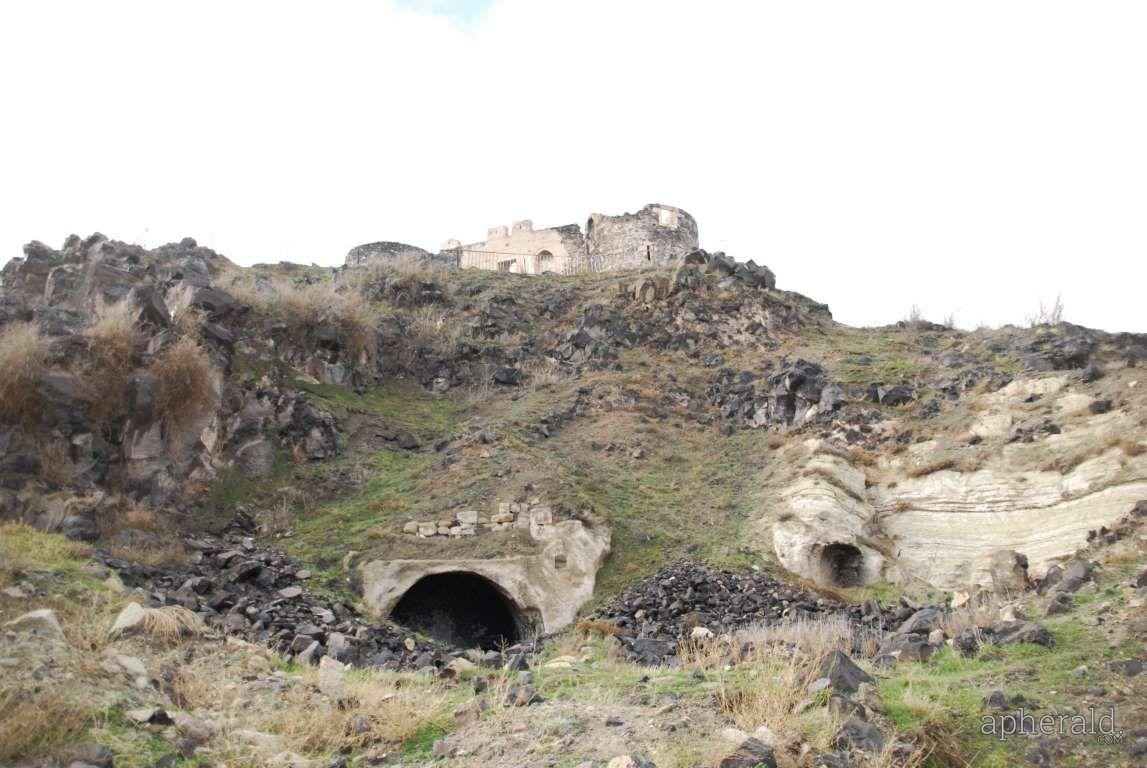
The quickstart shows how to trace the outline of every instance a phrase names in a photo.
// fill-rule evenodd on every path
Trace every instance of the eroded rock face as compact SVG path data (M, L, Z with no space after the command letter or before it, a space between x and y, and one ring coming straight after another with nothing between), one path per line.
M786 511L773 529L773 547L783 566L792 572L829 586L852 586L869 583L885 577L886 563L884 556L872 543L880 533L873 506L867 501L865 473L839 457L821 454L813 457L806 465L806 473L785 492Z
M426 577L451 573L474 574L492 583L502 594L521 618L548 633L556 632L572 623L578 611L592 596L597 572L610 548L610 531L602 524L590 526L579 520L565 520L550 524L531 524L530 535L541 547L536 554L481 560L446 560L442 559L371 561L361 565L363 592L366 605L380 616L390 615L404 595Z
M973 457L964 445L942 438L916 442L898 455L884 456L868 467L841 455L819 453L815 444L802 472L779 496L781 511L771 529L773 549L785 568L825 585L846 586L884 579L897 582L922 581L946 589L978 585L1009 591L1019 590L1027 580L998 560L1002 550L1026 559L1032 578L1040 578L1049 566L1087 544L1089 531L1114 524L1147 496L1147 452L1143 452L1144 432L1132 409L1097 413L1089 407L1091 396L1070 389L1062 377L1019 380L985 397L967 426L975 441L997 441ZM1049 415L1034 419L1016 404L1046 402Z

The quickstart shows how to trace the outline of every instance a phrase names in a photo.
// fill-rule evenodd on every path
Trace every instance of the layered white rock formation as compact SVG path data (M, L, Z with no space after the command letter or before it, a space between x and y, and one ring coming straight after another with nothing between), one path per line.
M1009 548L1027 555L1033 575L1041 575L1048 565L1085 545L1088 531L1115 523L1147 496L1147 448L1141 416L1131 407L1093 415L1087 409L1093 397L1066 390L1067 381L1060 376L1016 381L999 391L982 397L966 430L989 443L972 450L965 436L947 436L914 444L902 452L863 468L838 455L814 454L801 473L779 496L780 513L772 527L772 546L782 565L793 572L825 584L848 585L853 577L861 582L918 580L944 589L987 584L990 552ZM1038 402L1040 416L1054 419L1055 429L1027 441L1009 441L1016 427L1031 417ZM839 572L842 551L853 558L846 573Z

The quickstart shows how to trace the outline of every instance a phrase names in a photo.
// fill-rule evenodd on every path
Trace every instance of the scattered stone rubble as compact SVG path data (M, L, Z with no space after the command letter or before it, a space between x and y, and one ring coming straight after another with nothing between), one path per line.
M535 498L525 502L501 502L497 504L497 511L487 515L480 514L477 510L459 510L453 516L424 521L408 521L401 527L404 534L418 538L474 536L483 533L493 533L509 531L514 529L529 530L532 526L553 524L554 518L554 508L542 503L541 499Z
M874 602L862 605L841 603L781 581L767 572L750 570L716 570L696 561L686 560L665 566L649 577L632 585L597 611L591 618L606 619L615 625L628 658L643 664L676 663L677 645L682 638L690 637L695 629L703 628L714 634L726 633L755 624L768 624L823 615L844 615L861 624L879 629L895 614L886 617Z
M250 526L238 522L219 537L202 536L185 539L186 546L196 553L194 564L182 570L160 570L96 553L102 563L115 570L126 587L141 589L149 606L179 605L198 614L213 630L263 644L305 663L317 663L324 655L346 663L395 669L443 667L458 653L438 644L418 639L393 624L375 622L361 616L354 607L306 588L313 575L282 552L255 544Z

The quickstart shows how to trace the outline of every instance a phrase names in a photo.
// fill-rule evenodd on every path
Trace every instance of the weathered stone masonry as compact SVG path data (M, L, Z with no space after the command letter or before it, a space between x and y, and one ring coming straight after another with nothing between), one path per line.
M347 254L347 266L357 266L377 258L393 259L422 258L454 266L536 275L551 273L574 274L667 265L698 249L698 229L694 218L680 208L659 204L650 204L636 212L613 216L594 213L587 218L584 229L576 223L536 230L530 220L517 221L509 228L503 225L490 228L485 240L468 244L455 240L446 241L441 252L433 256L418 247L386 242L359 246Z

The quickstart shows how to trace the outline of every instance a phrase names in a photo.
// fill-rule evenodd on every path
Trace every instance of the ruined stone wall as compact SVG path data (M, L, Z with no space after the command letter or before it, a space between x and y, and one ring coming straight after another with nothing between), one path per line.
M580 229L575 225L535 230L529 220L514 223L512 229L501 226L490 229L486 240L457 247L461 267L506 271L523 274L567 273L574 255L584 247Z
M348 252L345 259L345 265L349 267L362 266L371 260L382 259L397 261L428 261L435 257L429 252L419 247L398 242L383 241L356 246Z
M489 229L486 240L464 245L455 240L445 243L443 253L455 254L460 266L525 274L571 274L668 265L698 248L697 222L687 212L672 206L651 203L637 212L613 216L592 213L587 221L585 233L578 224L535 230L529 220L515 222L512 227L499 226Z
M665 266L698 248L698 234L696 222L687 212L673 206L650 204L635 213L616 216L592 214L587 222L585 236L586 244L585 271L595 272L651 266Z

